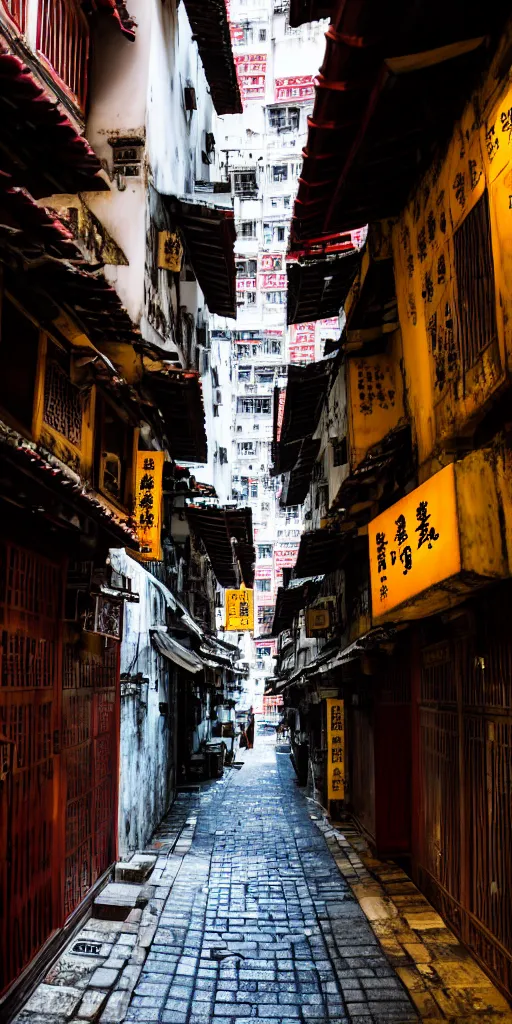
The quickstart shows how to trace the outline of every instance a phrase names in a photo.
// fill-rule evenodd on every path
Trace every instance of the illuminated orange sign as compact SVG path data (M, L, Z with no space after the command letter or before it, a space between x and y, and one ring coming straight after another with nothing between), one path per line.
M454 465L449 465L368 524L369 538L372 610L374 620L405 604L441 582L459 573L461 569L461 558Z
M345 793L345 739L344 716L344 701L336 699L326 699L327 717L327 742L328 746L327 763L328 800L343 800Z
M226 621L225 627L227 631L254 631L254 611L253 590L243 588L239 590L226 590L225 595Z
M162 483L164 459L164 452L138 452L137 457L136 492L136 515L137 531L140 547L139 557L145 560L162 560L161 536L162 522Z

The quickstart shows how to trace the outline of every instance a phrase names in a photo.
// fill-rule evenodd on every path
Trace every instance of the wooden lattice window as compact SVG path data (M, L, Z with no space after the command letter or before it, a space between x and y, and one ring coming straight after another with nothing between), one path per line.
M28 0L1 0L3 6L22 33L26 32Z
M73 99L84 112L86 105L90 32L88 22L77 0L40 0L37 43L38 51L47 61L62 83L71 94Z
M497 332L494 272L488 194L486 190L454 234L454 249L458 296L458 339L463 371L470 369L477 361L483 351L496 339Z
M64 436L77 448L81 448L82 432L82 403L79 390L71 382L65 371L56 360L50 357L47 363L45 378L44 399L44 422Z

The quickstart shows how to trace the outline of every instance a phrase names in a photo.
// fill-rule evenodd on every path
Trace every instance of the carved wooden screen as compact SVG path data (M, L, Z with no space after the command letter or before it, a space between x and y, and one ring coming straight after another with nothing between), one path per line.
M0 743L3 763L0 790L0 898L2 905L0 932L0 991L4 990L31 959L61 921L62 911L60 870L62 843L54 811L58 805L59 769L58 740L61 686L61 608L63 588L63 567L3 541L0 545Z

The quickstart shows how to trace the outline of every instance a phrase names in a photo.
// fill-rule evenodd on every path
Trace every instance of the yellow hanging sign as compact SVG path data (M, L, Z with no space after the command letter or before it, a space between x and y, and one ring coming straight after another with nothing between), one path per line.
M139 557L143 560L162 560L162 553L161 533L162 527L162 486L164 458L164 452L147 452L139 451L137 455L136 494L136 514L137 532L140 545Z
M327 759L327 794L328 800L343 800L345 795L345 738L344 715L344 701L337 699L326 699L327 715L327 744L328 748Z
M454 466L450 464L369 523L369 540L373 620L460 572L461 556Z
M181 270L184 251L182 242L178 232L160 231L158 239L158 268L179 273Z
M244 588L237 590L226 590L225 595L226 623L225 627L227 631L254 631L254 611L253 590Z

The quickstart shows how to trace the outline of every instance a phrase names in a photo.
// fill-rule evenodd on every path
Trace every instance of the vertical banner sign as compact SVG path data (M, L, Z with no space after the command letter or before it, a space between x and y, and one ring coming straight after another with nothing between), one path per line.
M227 631L254 631L254 611L253 590L244 588L239 590L225 590L226 623L225 627Z
M164 452L147 452L139 451L137 455L136 494L136 514L137 532L140 545L140 557L145 560L162 560L161 536L162 520L162 488L164 457Z
M327 711L327 731L328 751L327 774L327 794L328 800L343 800L345 793L345 741L344 718L344 701L336 699L326 699Z

